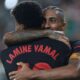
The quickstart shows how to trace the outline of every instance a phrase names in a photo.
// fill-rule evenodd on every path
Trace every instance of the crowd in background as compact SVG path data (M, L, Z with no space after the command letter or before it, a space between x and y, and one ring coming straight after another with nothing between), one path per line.
M68 23L66 28L65 31L66 35L71 39L73 40L77 40L78 39L79 41L80 37L79 34L80 36L80 0L26 0L29 1L36 1L40 3L43 9L48 6L52 5L57 6L63 9L65 14L65 19L66 17L67 23ZM14 25L15 27L14 21L11 16L10 14L10 10L6 9L4 5L4 1L6 0L0 0L0 51L4 49L6 47L3 42L2 38L3 38L4 33L11 31L14 31ZM22 1L27 1L25 0L19 0L19 2Z

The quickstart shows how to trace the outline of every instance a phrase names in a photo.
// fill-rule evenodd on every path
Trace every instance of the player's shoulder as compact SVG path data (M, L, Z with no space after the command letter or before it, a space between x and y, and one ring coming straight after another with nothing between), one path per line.
M72 48L72 52L80 52L80 40L73 40L75 41L70 41L71 46Z

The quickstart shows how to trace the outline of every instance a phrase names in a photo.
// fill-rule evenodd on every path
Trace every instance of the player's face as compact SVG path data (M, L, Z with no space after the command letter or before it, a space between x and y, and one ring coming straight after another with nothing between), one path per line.
M64 27L63 24L64 23L61 23L60 17L57 15L56 15L55 11L51 10L47 10L44 16L45 19L44 24L45 28L48 29L57 30L61 30L62 31Z

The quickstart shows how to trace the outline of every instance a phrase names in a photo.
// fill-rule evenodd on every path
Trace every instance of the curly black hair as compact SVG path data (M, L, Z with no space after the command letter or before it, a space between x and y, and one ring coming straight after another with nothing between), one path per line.
M43 22L42 9L38 3L31 1L24 1L26 2L22 2L17 5L12 11L12 13L16 20L19 24L23 24L25 29L28 28L29 28L33 29L31 28L36 29L41 28L42 22Z

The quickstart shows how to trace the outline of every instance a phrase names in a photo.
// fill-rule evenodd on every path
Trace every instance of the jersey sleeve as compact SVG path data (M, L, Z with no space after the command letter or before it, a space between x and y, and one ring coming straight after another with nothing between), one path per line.
M72 50L72 52L80 52L80 40L76 40L76 41L71 42Z

